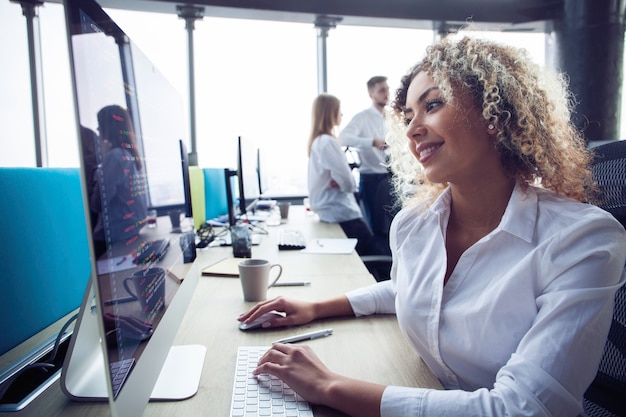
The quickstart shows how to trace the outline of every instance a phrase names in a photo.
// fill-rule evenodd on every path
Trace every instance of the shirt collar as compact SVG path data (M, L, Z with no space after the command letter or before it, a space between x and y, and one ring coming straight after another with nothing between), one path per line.
M515 186L507 207L500 223L493 232L501 230L518 237L528 242L532 241L537 219L538 205L538 200L537 193L534 187L530 186L524 191L518 182ZM434 202L429 209L429 212L435 215L440 215L449 211L451 199L451 191L449 186Z

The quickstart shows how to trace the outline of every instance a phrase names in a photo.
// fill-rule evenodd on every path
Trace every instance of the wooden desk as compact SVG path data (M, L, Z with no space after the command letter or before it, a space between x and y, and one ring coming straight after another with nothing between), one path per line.
M280 263L283 267L283 274L280 280L298 280L298 277L313 275L370 274L360 258L355 253L348 255L304 255L298 251L279 251L277 246L279 230L284 229L294 229L300 231L307 241L318 238L345 238L343 231L339 225L320 222L317 215L306 215L303 206L291 206L289 219L285 221L279 226L260 226L261 229L265 229L268 234L261 234L262 244L252 246L252 257L267 259L274 263ZM215 247L198 250L198 261L207 266L225 257L232 257L232 247Z
M268 345L276 339L290 335L330 327L335 330L332 336L307 342L331 370L352 377L382 384L422 387L441 388L440 384L405 340L398 328L395 316L385 315L360 318L326 319L298 327L243 332L238 329L236 317L254 305L244 301L238 278L201 277L174 344L199 344L208 347L198 392L193 398L184 401L149 403L145 416L191 416L208 415L225 417L229 415L237 345ZM283 295L300 299L313 300L335 296L350 290L375 283L357 255L316 255L277 250L276 239L277 230L281 228L295 228L302 231L307 238L328 237L345 237L338 226L319 223L317 216L307 216L296 206L291 208L289 223L275 227L268 227L269 233L260 246L253 247L252 255L284 264L284 280L305 278L313 283L309 287L276 287L269 290L268 297ZM108 405L104 403L79 403L68 400L61 392L57 382L24 410L18 413L0 413L0 416L24 417L29 416L79 416L83 417L108 415ZM230 247L200 249L196 262L208 265L233 253ZM339 416L343 414L325 407L314 407L315 416Z

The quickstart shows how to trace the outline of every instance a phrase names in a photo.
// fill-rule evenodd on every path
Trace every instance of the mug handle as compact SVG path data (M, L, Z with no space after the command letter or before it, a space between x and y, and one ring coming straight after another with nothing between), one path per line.
M275 285L281 275L283 270L281 265L279 264L274 264L270 266L270 273L272 268L277 267L279 268L279 271L276 277L273 281L268 287L268 289Z
M127 283L127 281L132 280L134 279L132 277L128 277L123 280L123 285L126 290L133 298L133 299L137 300L138 298L131 289Z

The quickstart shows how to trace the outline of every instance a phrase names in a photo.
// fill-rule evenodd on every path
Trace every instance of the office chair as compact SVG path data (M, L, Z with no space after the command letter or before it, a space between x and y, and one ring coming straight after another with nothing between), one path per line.
M613 319L599 368L594 380L585 393L583 403L586 414L591 417L611 417L626 416L626 286L622 286L616 293Z
M585 411L589 417L607 417L626 416L626 286L622 286L616 293L613 319L597 375L585 394L583 403ZM600 199L598 206L614 215L624 226L626 217L626 141L616 141L593 148L596 156L591 169L601 191Z
M610 213L620 221L624 226L626 219L626 141L621 140L612 142L593 148L595 154L595 158L592 164L593 175L601 191L600 201L597 205Z
M361 163L359 154L358 149L351 147L343 147L344 152L346 156L346 160L348 161L349 166L351 170L360 168Z

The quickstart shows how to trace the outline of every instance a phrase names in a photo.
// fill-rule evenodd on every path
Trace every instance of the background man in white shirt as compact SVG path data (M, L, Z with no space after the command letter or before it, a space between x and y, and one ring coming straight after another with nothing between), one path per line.
M386 129L384 115L384 109L388 102L389 92L387 77L381 76L376 76L369 79L367 83L368 93L372 101L372 106L356 114L342 131L340 135L341 145L356 148L358 152L361 163L359 170L360 175L359 192L363 214L371 229L376 233L378 220L373 215L376 204L376 193L381 182L388 181L390 175L387 168L382 165L386 162L385 143Z

